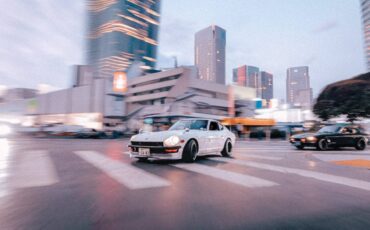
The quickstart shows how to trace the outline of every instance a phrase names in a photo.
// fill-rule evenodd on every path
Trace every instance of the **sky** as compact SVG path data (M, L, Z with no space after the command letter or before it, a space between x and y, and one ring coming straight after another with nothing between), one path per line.
M357 75L366 71L364 58L360 4L358 0L234 0L162 0L161 23L159 41L159 54L157 68L173 67L173 56L176 56L180 65L194 65L194 33L214 23L226 30L226 72L227 82L231 81L233 68L246 64L255 66L274 75L274 89L275 97L285 99L286 68L305 65L310 67L311 84L316 96L327 84ZM49 85L55 88L65 88L72 85L73 74L72 65L85 63L85 52L86 16L84 0L10 0L0 8L0 90L4 87L37 87Z

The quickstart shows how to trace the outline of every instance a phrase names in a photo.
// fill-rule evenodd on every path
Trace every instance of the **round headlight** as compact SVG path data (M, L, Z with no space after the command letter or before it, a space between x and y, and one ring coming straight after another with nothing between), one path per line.
M138 135L133 135L132 137L131 135L130 141L134 140L134 138Z
M177 136L172 136L168 138L164 141L164 146L169 147L171 147L175 146L180 143L180 138Z

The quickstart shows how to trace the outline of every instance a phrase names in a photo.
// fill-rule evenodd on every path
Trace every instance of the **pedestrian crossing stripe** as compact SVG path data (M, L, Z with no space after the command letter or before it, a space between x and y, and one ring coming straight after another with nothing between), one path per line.
M109 176L121 184L131 189L143 189L148 188L169 186L172 183L160 177L133 166L129 164L117 161L98 153L94 151L76 151L75 154L91 164L104 172Z

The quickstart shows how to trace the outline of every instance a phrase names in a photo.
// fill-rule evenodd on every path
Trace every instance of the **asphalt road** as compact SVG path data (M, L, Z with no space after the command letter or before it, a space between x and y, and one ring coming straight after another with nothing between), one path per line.
M165 229L370 229L370 169L338 165L332 162L355 159L370 160L370 150L360 151L349 149L320 152L312 150L297 151L286 142L238 142L234 149L234 158L224 158L216 156L198 159L194 164L167 161L140 163L127 155L127 140L78 140L48 139L0 139L0 229Z

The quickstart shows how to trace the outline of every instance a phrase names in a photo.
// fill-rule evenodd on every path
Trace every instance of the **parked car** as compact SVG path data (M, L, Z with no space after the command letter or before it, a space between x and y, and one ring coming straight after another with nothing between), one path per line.
M181 159L186 162L194 162L197 157L210 154L221 153L222 156L229 157L232 153L232 148L235 143L235 135L224 126L217 121L206 119L186 119L177 121L169 130L157 132L147 132L138 134L131 137L130 149L131 157L141 160L147 160L148 158L165 159Z
M74 136L77 138L106 138L107 136L105 132L96 130L97 129L86 128L84 128L76 132Z
M322 128L316 133L308 133L295 135L290 138L290 142L298 149L302 149L306 147L314 147L320 150L326 150L332 147L354 147L358 150L364 150L368 143L368 135L364 131L364 130L358 127L347 125L330 125Z

